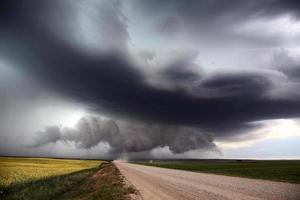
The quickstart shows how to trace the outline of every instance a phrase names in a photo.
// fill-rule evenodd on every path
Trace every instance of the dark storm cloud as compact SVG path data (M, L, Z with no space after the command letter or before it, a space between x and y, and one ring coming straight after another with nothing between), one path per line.
M170 66L169 68L162 71L161 73L164 78L173 82L179 82L181 81L186 82L195 80L199 80L200 76L197 74L183 68L177 68L173 66ZM181 65L184 63L178 63L176 64L180 66L184 66L186 65Z
M175 56L170 63L169 63L155 74L156 78L156 81L160 82L162 82L157 84L159 85L161 84L161 86L165 85L169 86L166 88L172 88L176 90L186 89L195 87L199 84L198 81L202 79L202 75L194 70L198 69L198 65L194 63L194 59L197 55L197 52L193 51L186 51L184 52L174 52Z
M117 157L122 153L129 153L149 151L156 148L168 146L171 152L177 154L201 148L204 149L214 149L215 145L213 142L213 136L209 133L205 133L198 128L170 126L147 123L139 123L127 121L106 120L96 117L84 117L79 120L75 128L60 128L56 126L52 126L46 127L44 131L39 132L36 136L33 146L37 147L43 145L50 143L54 143L58 141L71 142L75 142L76 146L79 148L89 149L97 145L101 142L108 143L111 148L110 150L111 156Z
M295 81L299 81L300 79L300 64L299 60L297 60L290 55L290 51L289 53L286 49L281 49L279 50L278 50L273 53L274 63L276 63L276 69L280 71L289 76L289 78Z
M254 97L258 98L263 96L268 90L272 89L273 85L272 81L265 76L258 73L250 74L239 73L241 74L227 74L215 75L206 79L202 83L203 87L216 95L225 96L239 96L243 98Z
M300 117L300 100L293 98L274 98L268 93L276 87L272 75L258 70L254 73L245 71L234 73L206 74L200 75L192 71L186 70L186 65L193 64L188 56L181 59L168 69L161 72L160 76L174 84L181 86L170 90L149 85L146 80L146 75L139 70L126 48L114 49L116 43L108 41L115 39L126 46L128 41L126 21L118 17L113 20L105 15L102 19L108 31L101 35L102 39L108 43L108 48L96 54L91 54L71 44L53 33L47 20L53 14L61 14L62 10L56 9L56 1L1 1L0 14L0 57L20 70L31 74L43 85L52 90L58 91L69 97L89 105L91 109L117 117L144 123L143 121L164 125L152 128L147 125L126 125L138 131L122 131L113 124L114 131L101 130L96 132L75 130L66 130L62 131L57 127L48 127L42 136L51 132L51 136L38 139L40 145L61 140L76 141L80 148L89 148L103 141L109 143L113 150L117 152L129 151L130 152L151 150L156 147L167 146L175 153L179 153L190 150L213 145L213 139L203 140L202 133L207 132L214 132L217 138L254 128L248 123L256 120ZM201 23L210 18L221 24L223 17L227 24L231 19L238 20L240 15L247 16L262 12L270 14L288 12L298 15L297 5L275 1L215 1L204 5L204 1L193 1L184 3L178 2L185 18L195 24L198 19ZM93 130L94 126L88 121L79 126ZM114 9L114 13L108 14L121 16L119 9ZM153 7L149 6L149 10L161 6L150 1ZM91 134L87 137L92 139L80 139L81 134ZM109 32L119 31L122 35L114 34L112 39ZM170 21L172 28L177 29L176 21ZM145 54L145 59L153 59L153 54ZM62 30L64 37L73 33ZM234 10L239 12L231 16L226 16ZM60 19L59 24L63 27L65 19ZM103 122L94 121L101 127ZM164 129L165 126L177 127ZM202 127L200 130L190 127Z

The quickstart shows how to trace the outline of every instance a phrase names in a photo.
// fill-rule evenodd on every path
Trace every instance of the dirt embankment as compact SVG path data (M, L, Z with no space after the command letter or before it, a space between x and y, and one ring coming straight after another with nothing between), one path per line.
M84 183L77 188L64 194L60 199L70 199L91 200L95 199L99 200L103 199L122 200L137 200L141 199L140 195L133 185L129 184L129 183L120 172L116 166L111 162L104 162L98 171L90 176Z

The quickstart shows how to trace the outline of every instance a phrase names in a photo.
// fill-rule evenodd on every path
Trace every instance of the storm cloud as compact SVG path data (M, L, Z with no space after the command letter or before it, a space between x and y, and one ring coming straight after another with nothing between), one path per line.
M47 126L44 131L38 132L32 146L36 147L60 141L67 142L74 142L78 148L88 149L97 146L100 142L109 144L110 148L110 156L116 158L125 153L130 157L130 153L141 152L147 152L160 147L167 147L175 154L183 153L187 151L198 149L215 150L216 146L213 142L213 135L210 133L205 133L198 128L188 127L169 126L149 123L141 123L126 121L106 120L98 117L89 116L80 119L74 128L68 127L64 128L56 126Z
M214 147L214 138L222 138L244 133L257 127L250 122L270 119L293 118L300 117L299 66L299 61L286 62L278 67L276 60L265 67L256 66L252 68L241 66L206 71L196 59L201 59L202 48L219 48L223 51L230 52L232 46L242 48L248 46L277 48L291 41L284 40L285 32L280 38L262 34L250 36L251 31L255 31L260 24L247 28L258 20L267 21L283 16L289 16L299 23L300 5L297 1L210 1L136 1L132 2L122 1L62 1L1 1L0 16L0 58L16 69L29 74L46 90L57 92L66 97L88 106L90 110L119 120L106 120L94 118L85 118L79 121L76 128L60 128L56 126L48 127L39 133L35 146L62 141L74 141L78 148L90 148L101 142L108 143L113 153L149 151L156 148L168 146L173 153L182 153L190 150ZM170 62L161 61L165 54L156 48L152 51L143 49L133 49L130 27L131 21L125 15L124 3L138 9L136 16L145 11L145 19L157 15L159 19L153 25L153 32L164 38L165 50L172 54L177 47L185 43L184 56L178 56ZM296 43L300 41L300 32L288 38ZM137 56L143 57L144 62L139 62ZM198 46L200 50L189 51Z

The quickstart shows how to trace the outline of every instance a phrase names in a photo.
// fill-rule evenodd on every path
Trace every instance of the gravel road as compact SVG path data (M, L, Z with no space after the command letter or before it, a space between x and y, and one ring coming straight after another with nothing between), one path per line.
M144 200L167 200L176 199L181 200L185 199L216 200L230 199L239 200L260 200L264 199L277 200L300 200L300 184L294 184L261 180L225 176L202 173L192 172L154 167L126 163L124 162L114 162L124 176L140 191L141 195Z

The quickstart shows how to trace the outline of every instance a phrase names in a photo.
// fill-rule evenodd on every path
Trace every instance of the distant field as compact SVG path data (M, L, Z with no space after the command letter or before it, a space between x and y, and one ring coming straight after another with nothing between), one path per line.
M241 161L229 160L225 161L223 160L219 161L217 160L211 161L207 160L203 161L187 161L189 160L181 161L154 161L150 163L146 161L137 161L133 163L166 168L193 171L226 175L262 179L295 183L300 183L300 160L266 161L255 161L249 160Z
M0 198L5 195L5 199L48 199L68 189L85 180L86 177L96 171L102 161L90 160L79 160L57 159L35 158L24 158L4 157L0 157Z

